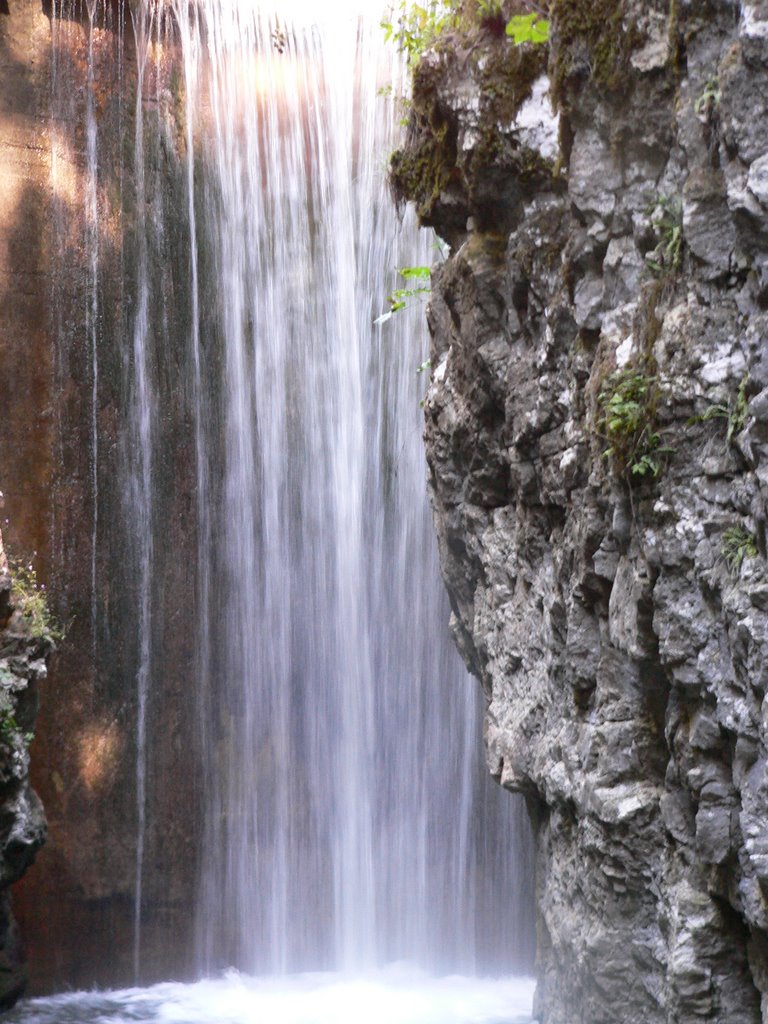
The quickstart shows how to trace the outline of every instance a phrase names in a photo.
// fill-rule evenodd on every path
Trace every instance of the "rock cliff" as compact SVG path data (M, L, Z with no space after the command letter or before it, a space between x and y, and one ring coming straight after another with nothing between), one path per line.
M393 189L451 244L450 256L434 270L430 313L432 377L424 404L431 494L457 644L487 693L487 763L502 785L527 795L537 841L538 972L537 1013L544 1024L635 1024L768 1021L768 701L768 576L765 563L768 484L768 2L626 0L622 3L552 0L550 46L515 48L491 23L444 33L417 65L407 141L391 162Z
M0 534L0 1010L6 1009L14 1003L24 989L27 979L25 960L20 938L11 910L10 888L28 868L45 839L46 823L41 803L29 783L29 745L37 711L38 697L38 682L46 676L46 658L52 647L40 593L20 591L18 583L14 588Z
M138 65L133 20L147 5L73 0L10 0L0 4L0 361L3 387L0 432L5 541L12 552L37 552L35 563L48 582L53 606L70 629L50 667L53 699L42 701L33 750L32 781L45 806L51 831L36 865L14 892L14 910L30 956L30 993L128 985L135 981L134 946L138 814L136 774L137 667L146 634L139 627L140 589L136 567L143 529L129 504L137 447L124 427L133 396L130 372L138 261L136 129L143 131L151 293L148 308L159 372L155 525L164 541L155 553L151 645L152 672L164 685L153 688L148 707L146 833L141 938L141 981L189 977L194 956L192 921L200 823L200 776L192 752L197 734L196 703L190 699L197 637L189 596L195 594L194 447L189 389L177 386L189 355L189 224L180 114L184 107L183 68L175 59L170 5L159 5L168 12L144 80L142 117L137 118ZM209 296L202 308L216 309Z

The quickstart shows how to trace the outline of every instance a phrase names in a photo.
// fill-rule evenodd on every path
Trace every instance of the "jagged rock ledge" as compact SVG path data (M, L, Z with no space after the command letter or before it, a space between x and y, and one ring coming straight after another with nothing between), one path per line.
M527 795L537 840L538 973L537 1014L544 1024L635 1024L768 1021L768 702L768 576L765 563L768 450L768 2L553 0L550 53L519 51L483 30L442 38L416 68L408 141L392 162L393 189L450 243L451 255L434 272L430 313L432 377L424 406L431 493L457 645L486 692L488 767L503 785ZM558 112L541 103L548 83Z
M11 909L11 887L27 870L46 838L46 823L42 805L29 783L29 745L38 707L38 682L46 677L46 660L52 648L52 641L45 631L37 629L14 595L11 575L0 533L0 1010L6 1010L15 1003L26 987L27 971L22 943Z

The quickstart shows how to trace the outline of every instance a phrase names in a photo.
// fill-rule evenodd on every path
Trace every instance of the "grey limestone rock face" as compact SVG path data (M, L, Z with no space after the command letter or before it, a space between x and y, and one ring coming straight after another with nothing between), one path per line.
M10 888L27 870L46 837L46 821L42 805L29 782L29 736L33 730L38 706L38 685L47 675L46 659L52 648L51 640L32 629L19 608L14 608L11 575L0 534L0 1011L11 1007L23 992L27 981L27 971L21 938L11 910Z
M487 696L486 740L489 769L502 785L527 795L537 842L538 970L537 1013L544 1024L768 1023L768 576L765 559L768 476L768 9L764 3L627 1L621 8L621 38L628 44L619 75L599 81L599 30L568 38L570 2L554 3L549 77L559 82L560 164L543 177L535 133L467 98L477 74L445 44L431 53L427 86L417 74L406 156L425 153L438 108L444 137L461 140L437 180L449 183L426 204L418 182L396 181L401 198L413 198L451 245L451 255L433 271L431 380L424 403L431 495L457 644ZM640 406L651 444L622 452L607 424L606 405L631 373L642 378L653 398ZM476 210L475 176L502 183L495 215L485 190Z

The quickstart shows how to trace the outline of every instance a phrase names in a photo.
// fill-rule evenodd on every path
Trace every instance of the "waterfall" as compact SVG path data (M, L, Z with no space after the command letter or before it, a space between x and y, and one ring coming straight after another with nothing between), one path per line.
M116 264L114 232L100 249L101 166L91 48L101 0L88 0L89 63L86 111L88 336L91 356L94 642L97 637L97 569L116 572L130 620L113 598L102 631L125 639L120 665L126 689L119 712L133 723L132 849L133 973L142 977L148 911L158 900L157 868L171 783L158 768L162 729L158 721L173 629L190 638L185 700L194 707L195 726L180 738L179 769L200 781L195 920L196 971L209 974L231 965L253 975L334 969L357 973L402 959L439 973L507 972L530 966L530 841L522 805L492 783L482 763L482 696L453 649L426 492L420 402L428 341L422 301L377 325L400 267L438 262L440 249L409 213L399 220L387 188L387 163L400 131L407 71L363 1L325 16L310 2L277 5L249 0L142 0L129 6L135 54L135 97L125 104L124 135L103 152L132 152L131 163L120 167L122 310L99 306L102 248ZM168 580L178 557L166 538L183 533L175 517L182 485L189 504L189 587L180 601ZM99 440L99 403L108 401L120 432L114 445ZM98 482L119 496L119 525L99 511ZM99 316L109 317L121 354L113 358Z
M494 967L515 956L519 918L501 922L488 894L502 891L514 902L514 804L481 775L478 696L451 646L425 491L417 372L426 344L423 307L406 311L382 327L372 326L398 266L431 263L437 253L410 218L398 224L387 189L386 164L402 114L397 102L379 94L391 82L396 96L404 88L402 62L383 46L377 18L343 10L318 22L315 5L268 8L262 3L212 0L197 7L198 25L182 31L185 47L206 52L205 69L186 76L189 132L200 146L201 201L222 350L220 378L215 381L210 350L204 376L221 436L220 498L211 514L209 579L218 578L208 625L216 639L216 672L203 707L210 781L199 920L202 960L207 969L233 963L252 972L334 967L356 970L401 957L442 969L476 970L494 948Z

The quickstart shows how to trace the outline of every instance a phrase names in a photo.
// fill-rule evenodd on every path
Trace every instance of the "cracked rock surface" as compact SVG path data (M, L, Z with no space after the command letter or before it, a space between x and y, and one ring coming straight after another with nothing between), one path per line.
M393 161L393 185L451 245L450 256L434 270L430 314L432 377L424 404L431 494L457 644L487 696L486 740L489 768L503 786L527 794L537 845L538 981L536 1013L544 1024L768 1023L768 575L765 562L768 485L768 2L625 0L603 24L578 15L577 0L554 0L549 55L522 59L505 39L444 39L417 68L408 139ZM492 75L509 59L519 68L513 110L499 108ZM624 406L611 428L611 411L631 381L645 389L634 422ZM557 114L539 102L539 127L531 113L546 73L557 95ZM559 161L551 158L552 123L559 118Z
M49 637L35 634L19 608L14 608L11 574L0 534L0 1011L11 1007L23 992L27 982L27 971L22 943L11 909L10 888L27 870L46 838L46 821L41 803L29 782L29 744L38 708L38 684L47 674L46 659L52 647Z

